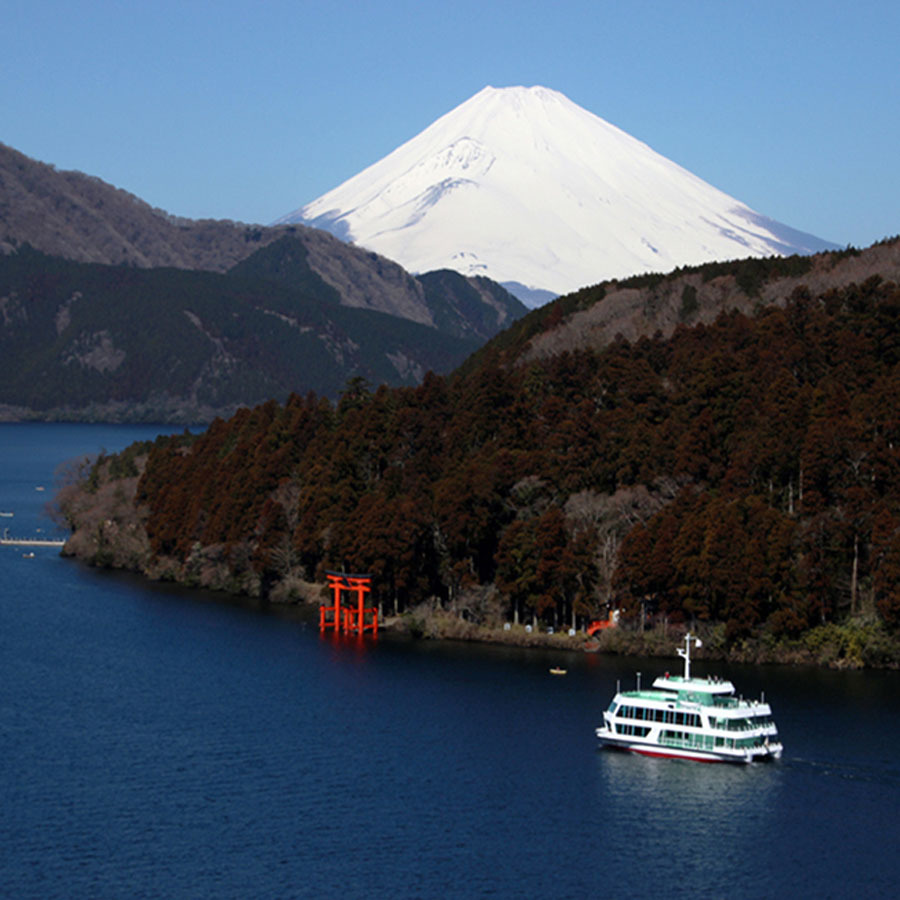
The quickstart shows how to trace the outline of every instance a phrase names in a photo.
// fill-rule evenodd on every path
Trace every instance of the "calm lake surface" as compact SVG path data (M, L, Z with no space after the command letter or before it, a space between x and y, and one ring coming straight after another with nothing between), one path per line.
M650 759L597 750L593 731L620 678L624 687L680 665L673 660L635 660L384 638L344 641L321 637L312 623L125 576L93 571L43 548L27 559L20 548L0 547L0 892L14 898L479 897L896 897L900 891L900 673L695 665L696 671L730 676L745 695L766 691L786 749L780 764L733 767ZM0 510L16 513L0 521L16 537L53 529L40 510L53 493L54 468L65 459L104 448L112 452L160 430L142 426L0 425ZM549 666L566 666L566 677L550 677Z

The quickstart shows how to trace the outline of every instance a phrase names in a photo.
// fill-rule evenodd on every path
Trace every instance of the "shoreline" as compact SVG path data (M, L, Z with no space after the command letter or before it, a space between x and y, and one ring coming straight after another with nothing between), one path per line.
M724 623L698 623L690 625L690 631L700 637L704 646L696 658L752 665L797 665L840 670L883 669L900 671L900 636L888 633L878 622L860 617L841 624L827 623L791 639L776 640L764 630L730 645L726 642ZM591 639L583 630L570 637L567 630L554 633L505 622L481 623L470 622L449 611L424 603L397 616L385 616L378 629L417 640L452 640L548 650L598 653L623 657L670 658L688 628L682 624L655 625L641 633L628 627L607 628ZM130 575L148 583L177 587L188 592L204 591L226 602L240 602L258 608L317 622L320 593L325 586L307 582L297 583L297 593L281 594L273 591L264 599L233 582L218 585L180 579L174 566L161 566L152 572L136 562L144 555L139 550L131 558L131 565L122 564L122 560L89 551L70 537L61 554L88 566ZM116 544L121 543L122 534L116 534Z
M820 626L792 641L775 642L765 635L754 636L729 647L724 642L724 625L703 623L691 628L680 625L657 625L641 633L624 627L605 629L593 638L581 630L571 637L567 631L551 633L508 623L489 625L472 623L446 611L419 608L396 616L386 617L378 629L417 640L460 641L532 649L592 653L624 657L670 659L688 630L701 638L703 645L695 659L750 665L809 666L834 670L886 669L900 671L900 643L871 623L853 622ZM319 608L313 603L269 605L274 609L282 606L307 607L311 614Z

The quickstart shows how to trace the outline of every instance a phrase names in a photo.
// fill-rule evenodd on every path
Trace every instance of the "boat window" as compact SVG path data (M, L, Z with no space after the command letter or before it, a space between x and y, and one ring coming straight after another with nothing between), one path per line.
M641 737L646 737L649 731L649 727L630 724L616 723L616 733L623 735Z

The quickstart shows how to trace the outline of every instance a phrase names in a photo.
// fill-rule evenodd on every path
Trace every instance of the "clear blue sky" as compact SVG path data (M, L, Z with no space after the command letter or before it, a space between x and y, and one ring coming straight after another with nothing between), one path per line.
M3 0L0 33L0 141L42 161L92 174L176 215L267 223L315 198L378 159L485 86L543 85L560 92L766 216L829 240L860 247L900 232L900 8L896 0L865 0L861 3L608 0L402 2L176 0Z

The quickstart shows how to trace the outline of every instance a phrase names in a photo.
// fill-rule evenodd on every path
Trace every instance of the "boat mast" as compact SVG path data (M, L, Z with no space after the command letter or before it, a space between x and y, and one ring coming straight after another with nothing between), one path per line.
M684 680L690 680L690 642L693 640L698 648L702 645L700 639L693 636L688 632L685 637L685 649L677 648L677 652L684 660Z

